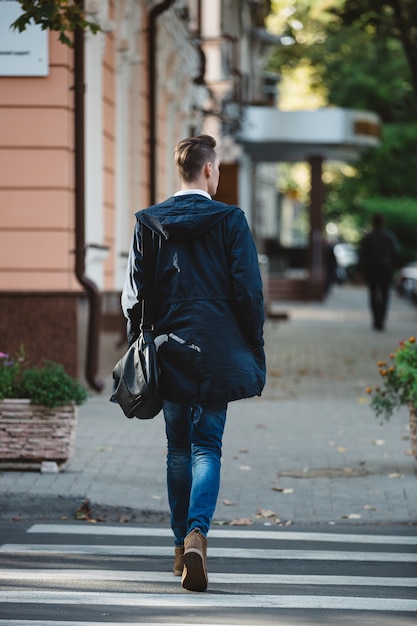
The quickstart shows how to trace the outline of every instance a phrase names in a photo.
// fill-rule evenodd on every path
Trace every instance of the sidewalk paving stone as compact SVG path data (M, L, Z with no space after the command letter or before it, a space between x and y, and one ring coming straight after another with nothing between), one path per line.
M265 332L268 368L268 381L262 397L230 403L224 440L221 489L214 523L311 524L415 524L417 520L417 462L409 453L407 410L403 409L389 422L381 425L371 411L364 387L378 383L377 360L388 357L401 339L417 333L417 307L393 294L386 332L377 333L371 329L366 292L363 287L347 285L335 288L324 303L275 303L276 308L289 314L286 321L266 321ZM100 394L93 394L80 409L75 455L58 475L5 471L0 476L0 503L5 499L73 498L81 503L87 498L95 505L120 510L122 518L129 509L169 519L165 480L166 455L163 416L144 422L126 419L118 408L109 402L111 380L108 365L112 357L107 352L104 356L106 389ZM3 506L0 518L10 514Z

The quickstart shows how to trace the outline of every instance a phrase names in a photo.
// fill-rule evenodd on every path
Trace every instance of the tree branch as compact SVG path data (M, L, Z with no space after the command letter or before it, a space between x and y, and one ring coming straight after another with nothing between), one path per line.
M20 32L24 31L31 22L41 26L42 30L49 29L58 32L60 41L68 46L73 47L73 43L67 34L74 32L76 28L88 29L95 34L101 29L97 23L86 20L85 13L78 3L68 0L17 0L22 8L23 12L11 25L12 28Z

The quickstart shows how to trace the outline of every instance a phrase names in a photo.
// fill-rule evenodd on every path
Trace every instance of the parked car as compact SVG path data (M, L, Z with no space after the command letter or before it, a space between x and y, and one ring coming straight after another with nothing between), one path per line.
M397 274L394 282L396 290L398 294L411 300L417 302L417 260L400 269Z
M357 250L352 244L346 243L338 243L334 245L334 252L337 263L337 268L336 270L338 283L342 283L353 278L354 272L359 260Z

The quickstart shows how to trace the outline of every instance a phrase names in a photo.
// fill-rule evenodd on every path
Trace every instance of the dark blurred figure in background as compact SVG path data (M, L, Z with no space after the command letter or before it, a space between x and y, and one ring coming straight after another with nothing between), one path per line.
M380 331L384 330L389 301L389 294L396 262L398 257L398 244L394 235L385 228L384 218L381 214L377 213L372 216L372 230L362 239L359 249L359 267L363 277L368 286L369 292L369 303L371 311L374 329Z

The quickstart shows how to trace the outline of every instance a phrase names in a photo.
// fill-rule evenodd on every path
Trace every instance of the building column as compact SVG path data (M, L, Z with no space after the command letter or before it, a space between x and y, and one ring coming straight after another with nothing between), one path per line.
M324 272L325 270L323 262L323 220L322 216L323 198L322 168L323 160L321 156L312 156L309 160L311 175L310 210L310 223L309 260L309 298L312 300L322 300L324 293Z

